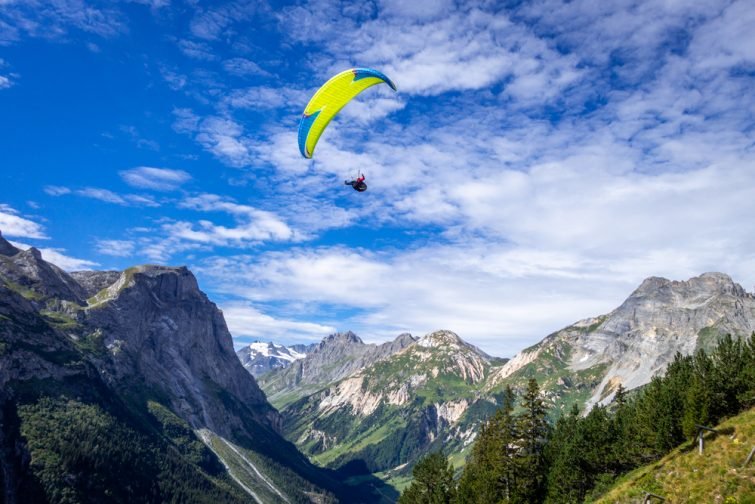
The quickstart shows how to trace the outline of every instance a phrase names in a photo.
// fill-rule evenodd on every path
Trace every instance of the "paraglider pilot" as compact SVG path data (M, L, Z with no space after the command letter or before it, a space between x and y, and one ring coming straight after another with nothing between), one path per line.
M356 190L360 192L367 190L367 186L365 182L364 183L365 178L364 174L359 173L357 179L349 181L345 181L345 185L350 185Z

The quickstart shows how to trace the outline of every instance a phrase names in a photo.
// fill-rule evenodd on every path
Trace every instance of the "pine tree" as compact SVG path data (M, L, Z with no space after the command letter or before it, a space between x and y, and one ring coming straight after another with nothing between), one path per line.
M430 454L419 461L412 471L413 480L409 487L403 492L398 501L399 504L450 504L455 498L455 485L453 477L453 468L441 450Z
M546 503L581 502L585 492L585 480L579 447L579 443L577 439L579 418L579 408L575 403L570 413L559 418L556 423L551 437L545 449L545 455L548 467Z
M463 503L472 503L487 504L491 502L507 502L511 493L514 482L514 444L516 440L516 425L513 416L515 397L513 390L508 386L504 393L501 407L487 423L483 424L479 432L469 460L465 468L459 483L458 502Z
M546 466L545 467L544 449L549 431L546 409L537 382L534 378L529 381L521 402L523 413L518 417L519 451L516 460L516 486L511 495L511 502L539 502L542 498L544 489Z

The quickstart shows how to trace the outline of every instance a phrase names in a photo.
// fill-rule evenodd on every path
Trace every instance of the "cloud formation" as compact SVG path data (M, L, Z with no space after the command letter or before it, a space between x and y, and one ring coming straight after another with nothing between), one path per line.
M120 171L119 174L125 182L133 187L163 191L171 191L176 189L191 179L191 175L185 171L172 169L141 166L136 168Z
M9 205L0 203L0 231L5 236L24 238L47 239L50 238L45 234L43 226L31 220L20 215L20 213Z

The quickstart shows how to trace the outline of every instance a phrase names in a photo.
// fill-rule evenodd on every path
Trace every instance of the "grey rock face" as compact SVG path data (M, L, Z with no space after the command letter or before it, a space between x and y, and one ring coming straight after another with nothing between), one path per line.
M88 310L85 317L85 324L101 329L110 355L113 380L118 383L126 383L135 376L146 385L170 398L172 409L196 428L206 427L223 436L230 436L234 429L243 428L238 417L232 414L223 403L221 394L229 394L251 409L259 422L277 429L279 422L277 412L270 406L254 380L242 366L234 352L231 338L221 312L199 289L195 277L184 267L143 266L126 270L109 290L114 290L109 300Z
M91 369L79 361L77 352L72 342L41 319L34 304L15 291L8 288L0 282L0 390L4 390L10 381L41 380L48 378L58 379L79 374L91 374Z
M121 271L88 271L79 271L71 272L70 275L83 289L88 299L102 290L112 285L120 278Z
M3 238L1 231L0 234L0 255L8 256L12 256L18 253L20 250L15 247Z
M287 347L299 353L306 354L304 355L311 353L317 347L318 343L312 343L307 345L305 344L299 344L291 345Z

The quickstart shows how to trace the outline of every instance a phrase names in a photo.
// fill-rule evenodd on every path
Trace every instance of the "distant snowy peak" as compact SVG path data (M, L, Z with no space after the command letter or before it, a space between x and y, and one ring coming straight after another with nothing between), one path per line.
M304 358L308 352L312 350L312 345L308 346L296 345L289 347L271 342L262 342L256 341L238 351L237 354L243 365L253 376L258 377L263 375L275 369L288 367L292 362Z
M292 348L270 342L255 342L249 345L250 354L257 354L258 356L271 357L275 357L292 362L292 361L303 358L307 355Z

